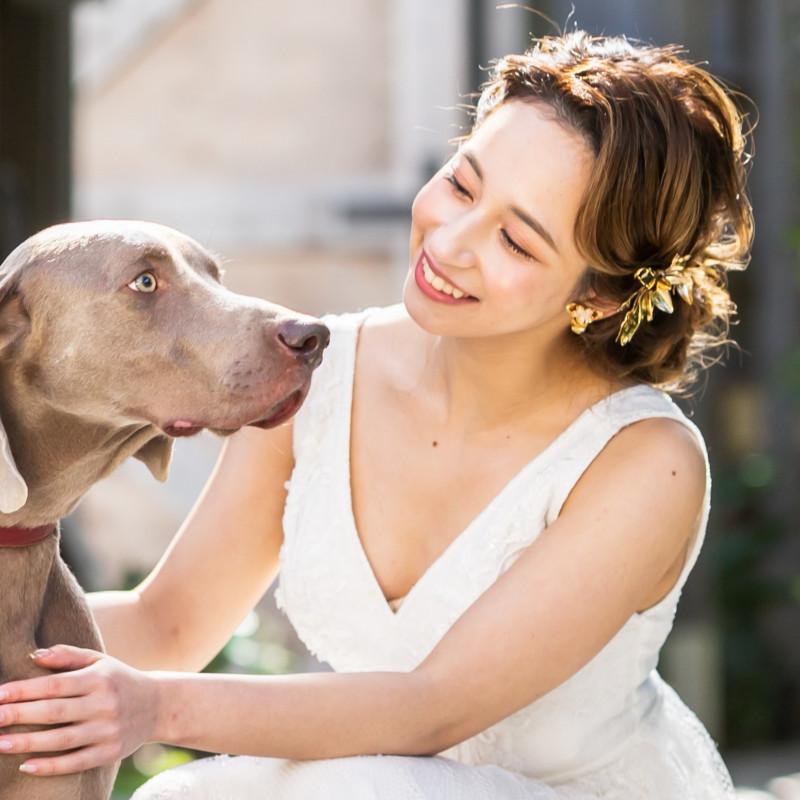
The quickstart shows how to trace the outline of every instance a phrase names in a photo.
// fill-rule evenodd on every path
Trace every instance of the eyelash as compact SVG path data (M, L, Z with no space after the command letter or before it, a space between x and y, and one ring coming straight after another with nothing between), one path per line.
M511 250L527 260L535 260L533 255L518 245L508 234L505 230L500 230L501 237L505 243Z
M518 245L508 234L505 230L500 230L501 237L506 246L519 256L529 260L535 260L533 255ZM471 195L465 187L458 180L453 171L446 175L446 179L452 186L455 192L461 196L471 199Z
M447 181L451 184L454 189L458 194L468 198L472 198L470 194L464 186L460 183L456 177L454 172L449 172L446 176Z

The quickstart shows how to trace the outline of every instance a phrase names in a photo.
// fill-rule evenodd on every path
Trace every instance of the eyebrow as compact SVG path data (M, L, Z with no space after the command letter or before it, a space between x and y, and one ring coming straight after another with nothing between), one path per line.
M558 254L559 252L554 240L545 227L536 219L521 209L515 206L510 206L510 211L519 219L533 230ZM469 163L481 181L484 179L483 173L474 155L468 152L463 152L463 156Z

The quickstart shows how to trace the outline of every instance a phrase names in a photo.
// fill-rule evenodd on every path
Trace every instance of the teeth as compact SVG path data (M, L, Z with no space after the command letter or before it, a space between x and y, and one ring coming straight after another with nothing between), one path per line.
M460 290L448 283L442 278L434 273L424 256L422 262L422 269L423 275L426 281L437 290L458 299L465 297L466 293Z

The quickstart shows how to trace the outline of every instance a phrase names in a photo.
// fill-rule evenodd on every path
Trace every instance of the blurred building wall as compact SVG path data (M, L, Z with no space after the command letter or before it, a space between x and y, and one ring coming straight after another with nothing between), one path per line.
M408 209L415 190L442 160L463 116L455 107L465 89L463 46L463 0L426 3L421 0L350 0L313 6L243 0L178 0L141 9L129 0L79 3L75 18L76 83L74 212L77 217L126 217L155 219L180 228L229 259L230 280L240 266L245 290L258 292L260 280L270 272L281 300L318 312L395 299L404 268ZM116 52L106 44L120 28ZM355 287L345 276L351 265L356 273ZM307 290L297 289L298 272Z
M77 218L143 218L169 224L191 235L223 257L229 287L316 314L397 302L406 268L409 209L415 191L444 160L466 119L459 105L467 95L466 44L467 4L462 0L340 0L336 3L289 4L272 0L86 0L76 5L74 20L74 170L73 215ZM197 496L218 452L219 442L206 436L178 443L169 484L159 486L132 460L90 493L75 516L83 534L86 581L94 588L117 585L151 567Z

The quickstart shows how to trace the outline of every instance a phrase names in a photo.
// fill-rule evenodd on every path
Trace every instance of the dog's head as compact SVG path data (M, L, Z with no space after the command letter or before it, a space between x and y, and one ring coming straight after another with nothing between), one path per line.
M59 415L107 431L126 431L152 425L154 434L136 454L160 480L166 477L173 437L191 435L206 427L224 435L246 425L270 427L290 418L304 399L313 369L318 365L329 334L320 322L256 298L237 295L222 287L219 262L192 239L159 224L125 221L99 221L54 226L30 238L16 249L0 267L0 364L5 402L17 402L16 415L35 423L37 415ZM26 490L0 423L0 511L11 511L25 503Z

